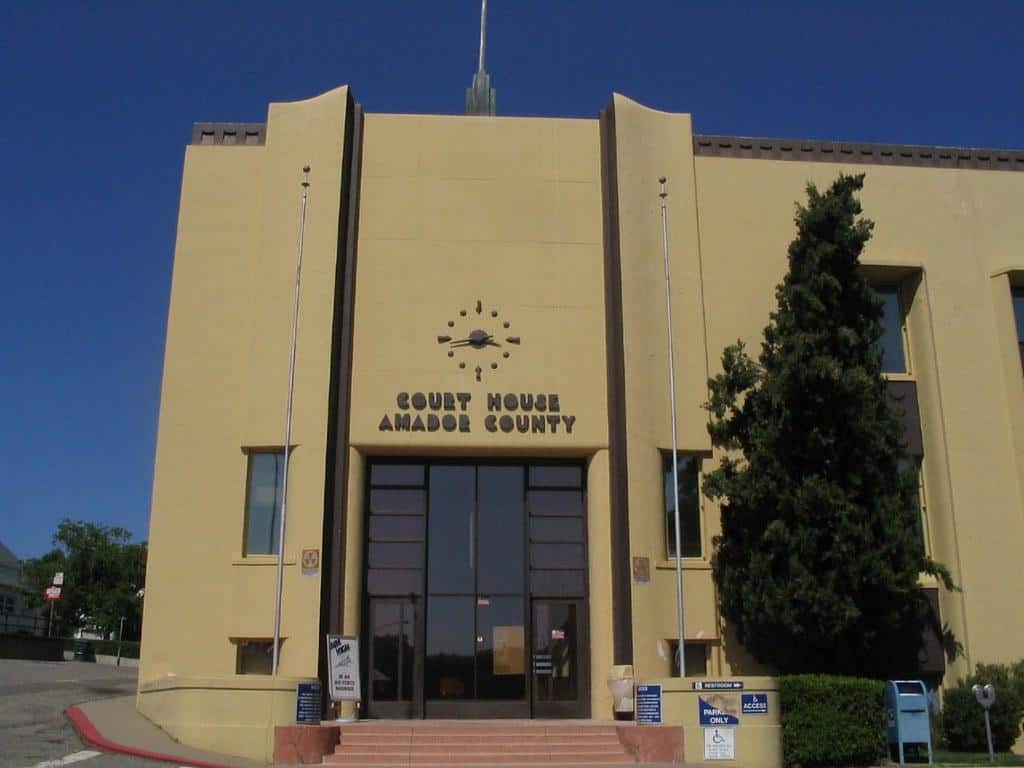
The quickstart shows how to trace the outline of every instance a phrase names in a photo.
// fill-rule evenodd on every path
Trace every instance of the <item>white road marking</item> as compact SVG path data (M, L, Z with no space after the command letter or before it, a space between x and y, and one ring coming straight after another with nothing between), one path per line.
M100 755L100 751L84 750L67 755L62 758L39 762L30 768L56 768L90 759Z

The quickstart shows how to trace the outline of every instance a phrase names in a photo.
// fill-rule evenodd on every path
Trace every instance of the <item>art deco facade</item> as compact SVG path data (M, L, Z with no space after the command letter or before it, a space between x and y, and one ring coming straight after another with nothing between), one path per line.
M1024 627L1017 560L1024 547L1024 402L1018 286L1024 286L1024 153L695 136L689 115L656 112L617 94L596 119L366 114L344 86L304 102L271 105L266 124L198 124L185 157L158 436L139 696L139 709L184 741L255 756L268 754L269 724L293 719L295 680L323 677L325 633L346 633L362 638L363 717L612 717L606 679L615 665L632 665L636 680L665 682L667 715L687 727L696 716L672 670L675 615L675 563L667 524L665 454L671 444L658 177L668 177L682 491L687 675L740 679L772 692L771 674L740 649L717 611L708 555L719 527L716 507L699 495L700 474L715 462L702 405L723 348L739 338L756 349L784 271L795 206L809 180L826 187L842 170L867 174L861 202L877 227L863 259L865 273L887 299L887 376L906 413L908 443L921 469L923 547L951 569L962 593L935 593L941 617L964 643L965 656L944 671L950 681L977 662L1018 658ZM299 313L283 598L281 676L266 676L274 619L276 536L302 171L311 166ZM934 647L928 662L936 680L944 670Z

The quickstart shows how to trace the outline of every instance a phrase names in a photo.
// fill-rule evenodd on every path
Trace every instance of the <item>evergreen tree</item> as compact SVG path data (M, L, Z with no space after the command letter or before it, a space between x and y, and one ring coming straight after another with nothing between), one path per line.
M721 500L722 534L716 538L712 564L723 616L736 629L739 641L759 660L787 673L822 672L880 677L912 675L918 668L923 628L934 619L917 581L920 572L936 575L948 589L954 589L948 571L925 555L918 540L919 513L915 472L899 470L906 456L899 416L889 408L877 344L882 332L882 304L859 271L859 257L873 230L854 194L863 186L863 176L840 176L824 195L809 183L807 206L797 206L797 237L789 246L789 272L776 290L777 307L765 329L759 363L749 358L740 341L723 351L723 372L709 381L710 434L716 448L727 451L720 465L704 481L708 497Z

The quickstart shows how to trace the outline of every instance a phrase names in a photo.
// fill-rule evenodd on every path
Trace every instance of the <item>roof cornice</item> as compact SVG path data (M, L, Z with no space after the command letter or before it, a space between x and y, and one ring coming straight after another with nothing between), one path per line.
M985 170L1024 171L1024 151L1010 150L819 141L707 135L693 135L694 154L698 156L755 159L926 167Z

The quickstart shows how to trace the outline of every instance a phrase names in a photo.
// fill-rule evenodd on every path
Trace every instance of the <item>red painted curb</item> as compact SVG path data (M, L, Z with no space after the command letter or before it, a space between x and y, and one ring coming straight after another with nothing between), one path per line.
M150 751L115 742L103 736L83 711L74 705L66 709L65 713L82 739L88 744L110 752L120 753L157 761L170 762L183 766L192 766L196 768L234 768L226 764L203 761L192 760L178 756Z

